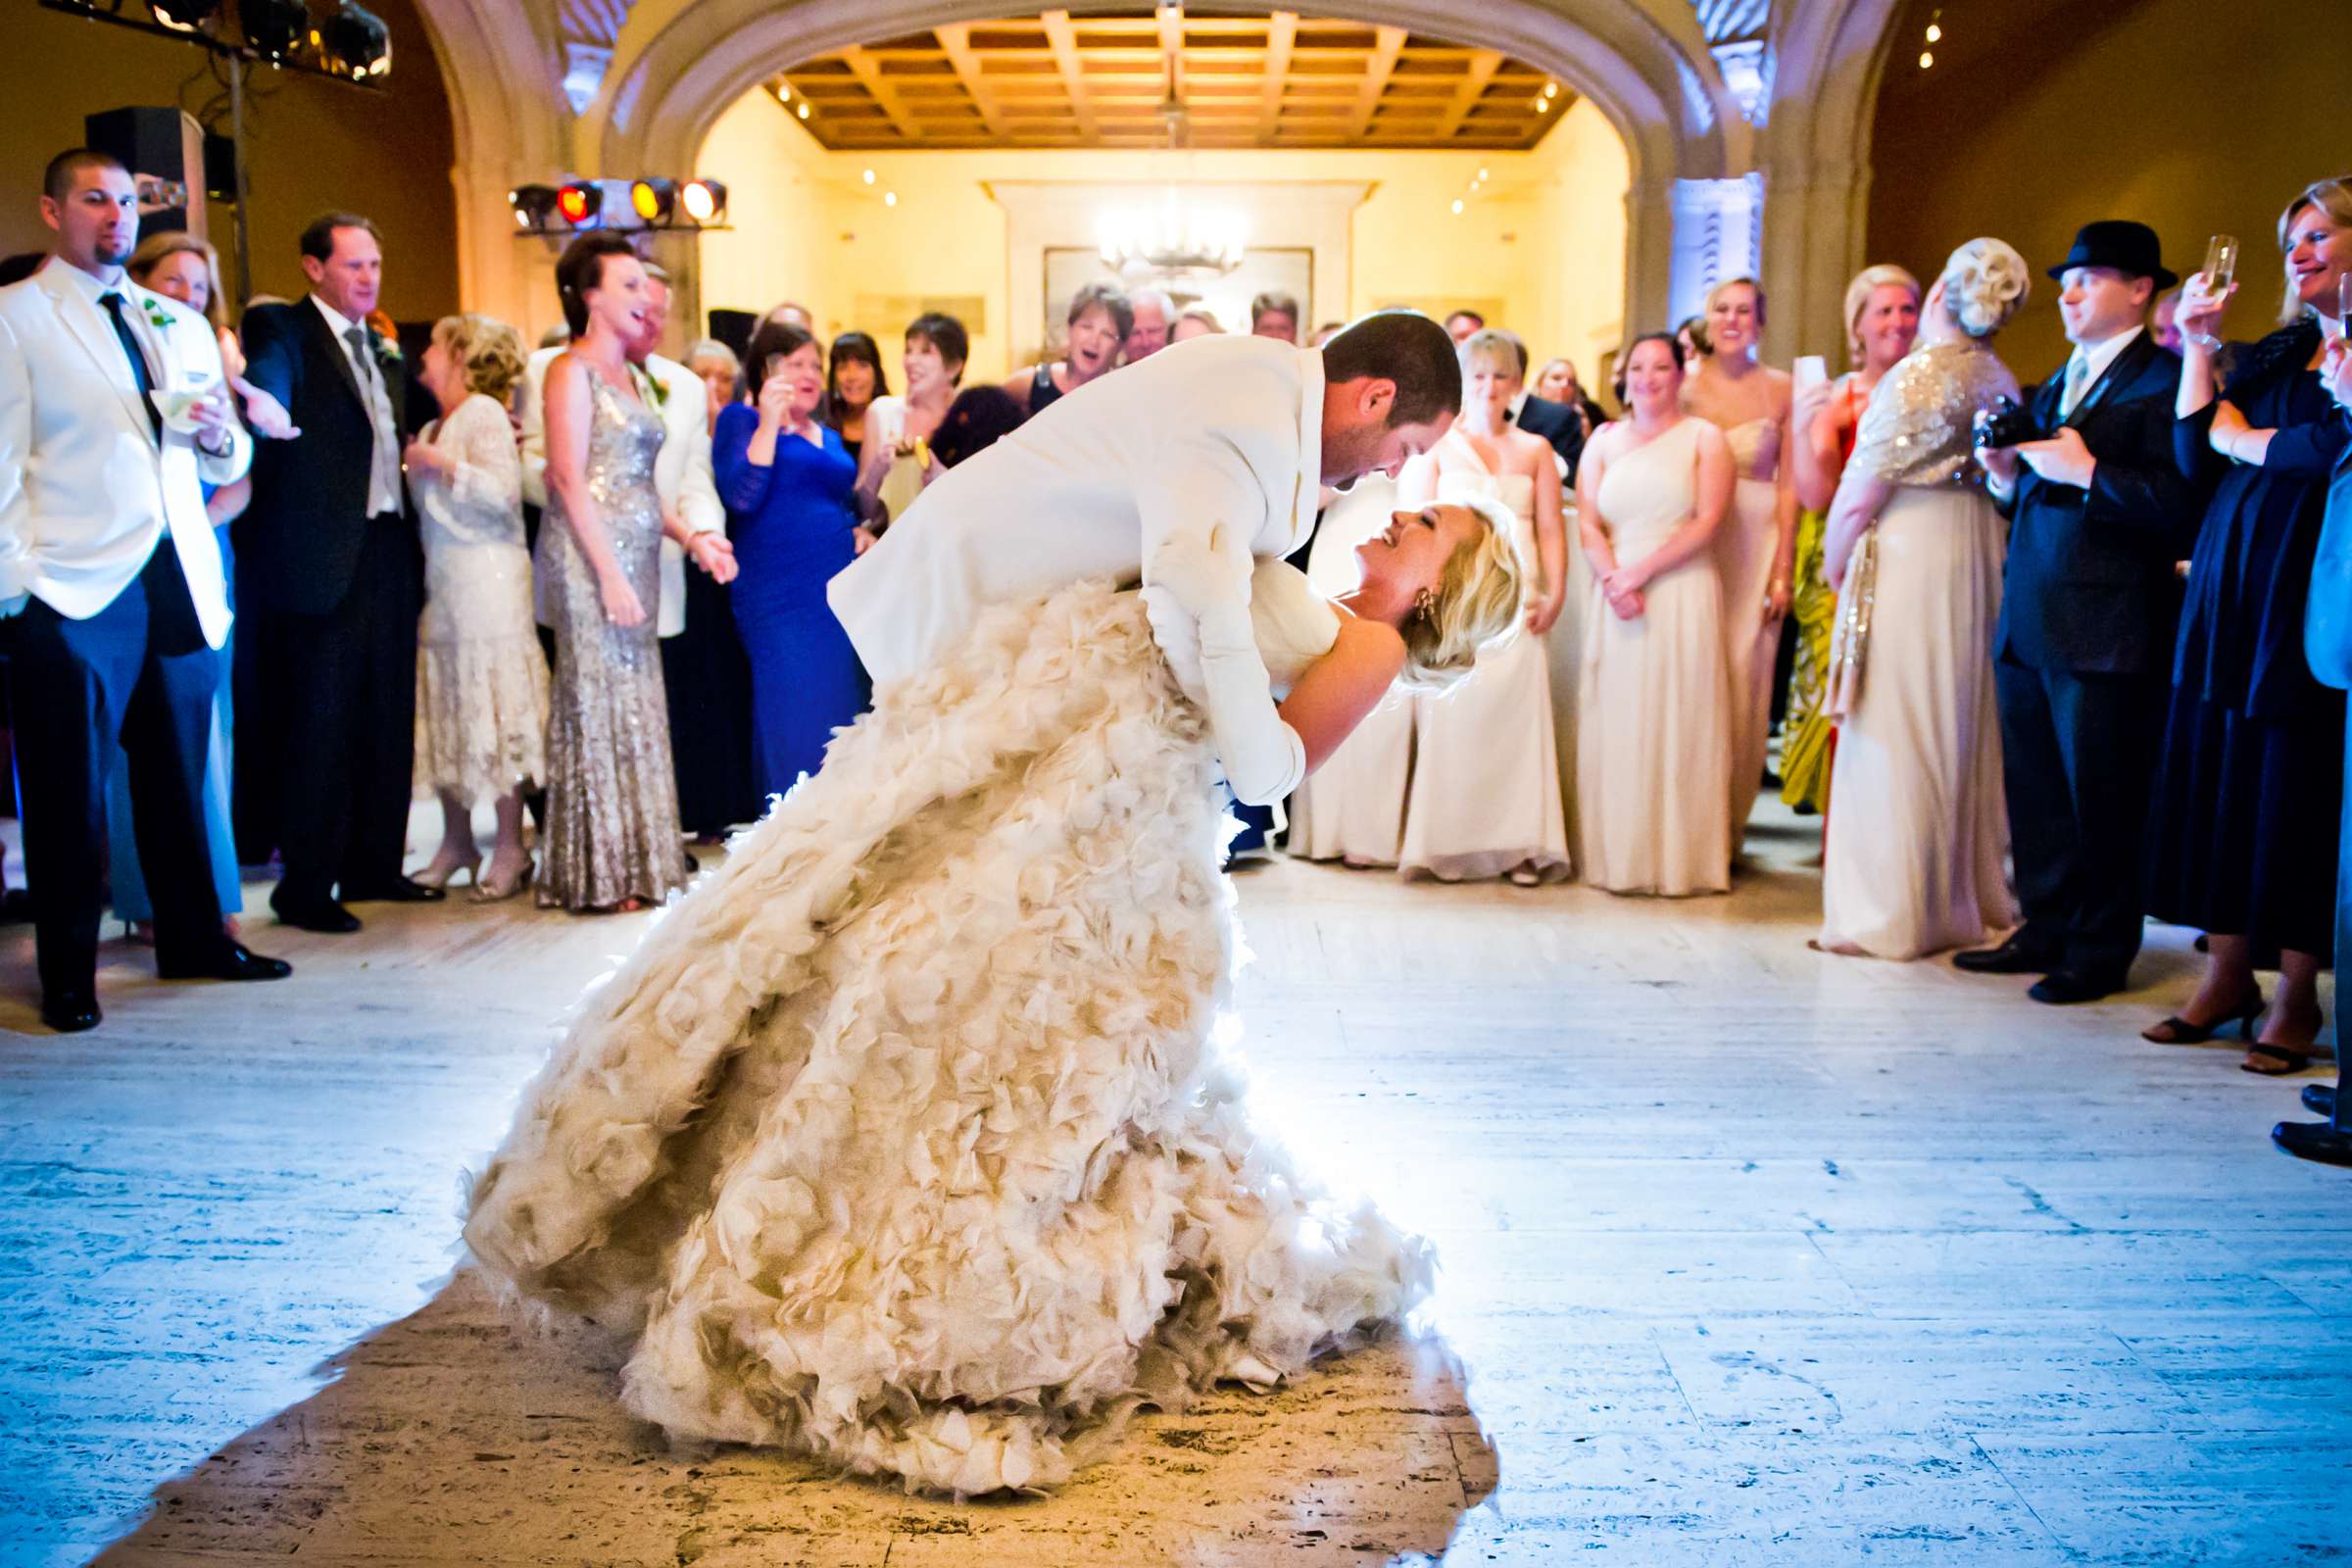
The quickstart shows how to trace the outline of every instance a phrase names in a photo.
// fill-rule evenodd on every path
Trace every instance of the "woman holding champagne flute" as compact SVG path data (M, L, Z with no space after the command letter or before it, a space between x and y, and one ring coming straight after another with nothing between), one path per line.
M2182 1011L2143 1032L2156 1043L2200 1043L2233 1022L2250 1041L2244 1070L2275 1076L2307 1067L2323 1021L2315 980L2332 946L2346 697L2315 681L2304 656L2305 611L2329 472L2352 440L2319 377L2324 336L2340 334L2341 280L2352 268L2352 177L2315 182L2289 204L2278 225L2287 283L2283 324L2256 343L2235 346L2226 386L2215 367L2221 321L2236 282L2220 274L2230 248L2217 240L2216 270L2187 281L2178 316L2184 339L2175 450L2184 471L2212 487L2190 566L2150 837L2151 913L2208 933L2210 956L2203 981ZM2267 1006L2254 971L2275 964L2281 970L2279 993Z

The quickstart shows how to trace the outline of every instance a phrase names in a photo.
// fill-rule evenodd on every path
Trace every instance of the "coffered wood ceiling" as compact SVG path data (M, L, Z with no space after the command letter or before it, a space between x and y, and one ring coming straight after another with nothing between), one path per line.
M821 145L834 150L1140 148L1334 148L1522 150L1534 147L1574 99L1536 69L1498 53L1388 27L1276 12L1250 15L1168 8L1103 14L1057 11L989 23L959 24L840 51L789 70L771 83ZM1179 113L1170 115L1170 59Z

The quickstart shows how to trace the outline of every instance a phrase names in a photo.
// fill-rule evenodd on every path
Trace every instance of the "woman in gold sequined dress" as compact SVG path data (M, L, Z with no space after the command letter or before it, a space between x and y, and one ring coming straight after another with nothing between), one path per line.
M637 909L685 885L686 869L655 621L663 514L654 481L664 422L639 396L623 352L647 310L643 267L618 235L590 235L572 244L557 271L573 345L550 365L546 384L549 505L536 555L540 603L557 640L548 742L548 799L537 898L539 906L583 911Z

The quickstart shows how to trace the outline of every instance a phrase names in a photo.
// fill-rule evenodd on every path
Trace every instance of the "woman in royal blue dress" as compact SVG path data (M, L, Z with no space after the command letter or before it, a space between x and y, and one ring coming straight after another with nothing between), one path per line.
M765 795L787 793L801 776L817 772L835 729L849 725L868 704L869 687L850 643L825 601L825 584L871 541L858 526L854 496L857 466L837 434L816 418L824 387L824 366L814 337L797 325L770 320L755 334L746 357L749 384L758 389L755 403L722 409L713 435L713 467L740 568L731 589L734 617L752 668L755 741L760 786Z

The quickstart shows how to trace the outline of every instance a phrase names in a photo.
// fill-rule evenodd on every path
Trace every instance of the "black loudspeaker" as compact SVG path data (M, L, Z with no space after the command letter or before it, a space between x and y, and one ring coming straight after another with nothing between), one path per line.
M206 132L203 138L203 164L206 194L214 200L233 203L237 197L235 186L235 143L228 137Z
M760 317L754 313L733 309L717 308L707 313L710 335L735 352L739 359L748 354L749 341L760 322Z
M130 107L85 116L85 144L122 160L139 185L142 231L184 230L206 238L204 194L207 184L203 130L193 119L176 108Z

